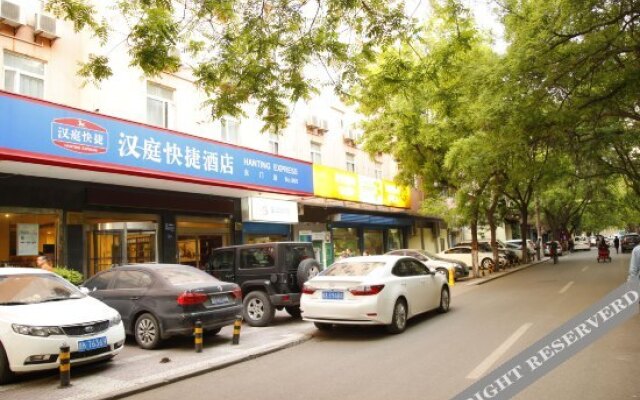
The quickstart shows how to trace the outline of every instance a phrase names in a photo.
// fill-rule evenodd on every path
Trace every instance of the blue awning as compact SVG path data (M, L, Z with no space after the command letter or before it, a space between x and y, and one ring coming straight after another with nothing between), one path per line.
M342 213L338 214L334 214L331 219L337 225L345 224L346 225L359 225L382 226L390 227L391 226L411 226L413 221L409 218L388 217L363 214L357 214Z

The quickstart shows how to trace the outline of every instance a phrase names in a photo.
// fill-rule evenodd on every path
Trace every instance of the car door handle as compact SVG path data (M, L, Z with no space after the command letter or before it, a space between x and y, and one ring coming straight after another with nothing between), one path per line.
M137 300L141 298L138 296L133 296L128 299L133 300Z

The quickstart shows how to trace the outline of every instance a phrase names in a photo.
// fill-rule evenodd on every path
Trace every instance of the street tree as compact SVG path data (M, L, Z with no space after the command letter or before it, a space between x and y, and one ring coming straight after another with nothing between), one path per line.
M131 63L149 77L185 69L191 73L197 86L207 96L206 105L210 107L213 119L225 115L240 116L244 114L243 105L252 101L257 104L257 112L264 122L264 130L278 130L287 125L288 104L307 99L318 90L320 84L309 71L311 65L331 72L336 89L340 91L342 82L354 77L361 62L371 61L374 51L413 34L412 21L404 14L404 1L370 0L357 1L349 0L319 1L293 0L117 0L105 5L100 3L101 13L90 0L45 0L45 9L60 18L73 22L76 31L87 29L104 44L108 43L113 30L123 31ZM109 48L103 47L103 54L93 54L80 65L79 73L90 82L99 83L113 75L109 62ZM99 19L102 14L112 12L113 20Z

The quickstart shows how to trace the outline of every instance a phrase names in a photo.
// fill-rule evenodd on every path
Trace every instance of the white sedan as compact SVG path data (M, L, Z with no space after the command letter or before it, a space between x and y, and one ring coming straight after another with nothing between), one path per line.
M111 358L122 350L125 339L124 329L119 313L98 300L86 295L73 285L56 274L39 269L23 268L0 268L0 384L9 383L15 374L19 373L58 368L60 348L64 343L70 347L71 364L81 363Z
M469 246L457 246L441 252L437 254L440 257L446 259L459 260L466 263L468 265L472 265L472 248ZM488 269L493 263L493 253L491 252L478 251L478 255L479 267L482 269ZM499 262L503 267L506 263L506 260L503 255L499 255Z
M304 320L314 322L317 328L323 330L330 329L333 324L356 325L386 325L389 332L399 333L405 330L407 319L435 308L444 313L449 310L450 298L449 287L444 274L432 272L427 266L413 257L385 255L378 256L354 257L338 261L321 273L304 284L301 302L302 316Z

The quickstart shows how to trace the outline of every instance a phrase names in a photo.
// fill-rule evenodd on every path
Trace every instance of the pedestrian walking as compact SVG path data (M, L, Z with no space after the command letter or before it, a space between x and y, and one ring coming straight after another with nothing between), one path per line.
M616 253L618 253L620 242L619 237L617 236L615 236L613 243L616 250Z

